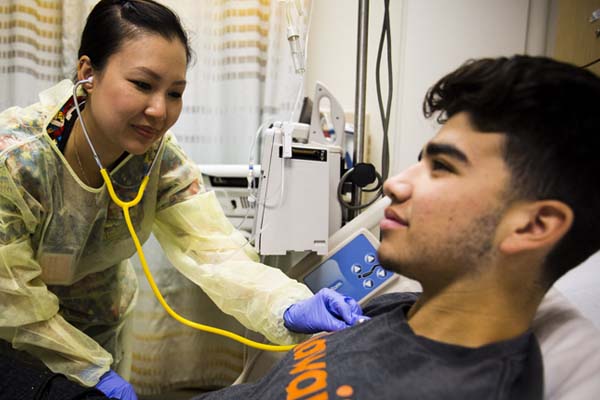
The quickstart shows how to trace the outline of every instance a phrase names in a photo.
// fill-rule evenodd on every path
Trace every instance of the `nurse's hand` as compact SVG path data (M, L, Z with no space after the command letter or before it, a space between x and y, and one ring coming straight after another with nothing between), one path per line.
M102 392L108 397L112 399L127 400L137 400L137 397L132 386L115 372L109 369L99 380L95 387Z
M312 297L292 305L284 312L284 324L287 329L294 332L310 334L325 331L334 331L344 329L369 318L363 315L360 307L356 301L350 297L342 295L334 290L325 287Z

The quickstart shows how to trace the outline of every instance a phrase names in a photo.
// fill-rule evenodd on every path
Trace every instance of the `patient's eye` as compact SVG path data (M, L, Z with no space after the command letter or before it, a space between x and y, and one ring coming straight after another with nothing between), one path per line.
M431 162L431 167L432 171L437 171L454 172L454 168L453 168L448 164L445 162L438 159L432 159Z

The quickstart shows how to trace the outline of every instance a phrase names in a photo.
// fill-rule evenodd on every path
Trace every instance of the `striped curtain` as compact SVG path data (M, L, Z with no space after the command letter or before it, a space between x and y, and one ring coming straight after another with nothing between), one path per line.
M62 47L61 43L62 33L62 0L24 0L18 1L0 0L0 111L14 105L25 106L36 101L39 92L62 79Z
M195 61L188 71L188 87L184 96L184 110L173 131L188 154L198 163L246 163L249 156L248 152L257 127L266 119L289 119L301 83L300 79L293 71L286 36L286 20L280 0L159 0L177 12L190 35ZM80 36L87 15L97 0L0 0L0 110L14 105L25 106L37 101L39 92L59 81L74 76ZM297 23L301 31L305 29L306 17ZM308 10L309 0L303 0L304 10Z
M173 131L188 154L196 161L203 164L238 163L247 163L249 149L256 129L263 119L270 117L284 118L290 113L300 84L299 78L293 73L288 45L285 35L286 26L282 6L278 0L164 0L164 2L178 12L189 32L196 59L188 73L188 85L184 97L184 110Z

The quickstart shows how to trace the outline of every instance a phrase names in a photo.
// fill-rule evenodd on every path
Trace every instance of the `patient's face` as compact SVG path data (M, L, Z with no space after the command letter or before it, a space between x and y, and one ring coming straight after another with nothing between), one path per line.
M467 274L472 274L494 254L496 229L505 207L506 187L509 180L509 172L502 158L502 146L506 137L499 133L479 133L472 128L466 113L460 113L448 120L437 134L423 149L419 162L386 181L384 191L392 200L380 225L383 236L378 255L385 267L425 283L436 285L445 285Z

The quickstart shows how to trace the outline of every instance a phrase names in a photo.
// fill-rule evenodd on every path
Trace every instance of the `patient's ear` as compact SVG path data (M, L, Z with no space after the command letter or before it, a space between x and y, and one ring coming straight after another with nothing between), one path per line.
M504 233L500 243L500 250L507 254L514 254L522 251L541 250L545 248L549 250L567 233L573 223L574 215L572 209L566 204L560 201L552 200L544 200L531 202L523 202L507 212L504 228Z

